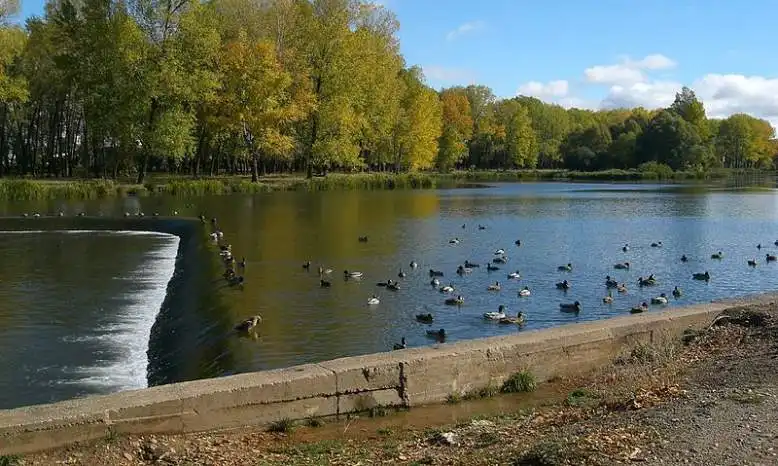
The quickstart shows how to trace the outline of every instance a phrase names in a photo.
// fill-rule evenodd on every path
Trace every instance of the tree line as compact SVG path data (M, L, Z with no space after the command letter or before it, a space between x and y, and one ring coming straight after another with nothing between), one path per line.
M407 65L399 51L397 18L387 9L363 0L48 0L43 16L29 19L23 27L10 21L19 2L6 0L0 8L0 176L115 177L133 175L142 183L149 171L203 175L251 173L254 180L265 173L305 171L308 176L327 171L389 170L393 171L528 168L565 168L577 170L628 169L656 162L677 170L704 170L718 167L771 168L776 151L773 128L767 121L740 113L722 120L707 118L703 104L688 87L681 90L669 108L654 110L639 108L596 111L563 107L524 96L500 99L486 86L453 87L437 91L427 86L421 68Z

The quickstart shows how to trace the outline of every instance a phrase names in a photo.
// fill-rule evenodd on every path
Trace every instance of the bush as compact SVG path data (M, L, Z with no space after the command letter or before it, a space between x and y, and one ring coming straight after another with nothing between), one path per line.
M638 171L642 173L646 178L649 177L656 179L671 179L674 177L674 173L673 169L669 166L665 164L652 161L641 164L638 168Z
M501 391L504 393L510 393L533 392L537 387L535 376L528 371L523 371L511 375L503 384Z

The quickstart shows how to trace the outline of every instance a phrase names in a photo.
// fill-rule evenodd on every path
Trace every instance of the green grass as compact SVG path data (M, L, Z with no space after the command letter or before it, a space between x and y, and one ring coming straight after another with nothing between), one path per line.
M15 466L19 464L21 459L21 457L17 455L4 455L0 456L0 466Z
M641 181L664 180L680 181L697 180L714 180L741 177L751 178L769 175L774 172L750 170L673 171L666 165L648 162L637 169L584 172L559 169L545 170L536 169L516 170L465 170L446 173L428 172L401 173L381 172L359 173L331 173L325 176L306 179L300 175L281 175L262 177L259 183L253 183L246 177L230 177L192 178L181 176L154 175L143 185L111 180L95 179L0 179L0 200L17 201L59 199L97 199L111 197L162 195L180 197L191 197L240 193L253 194L277 191L304 191L313 192L339 190L368 190L429 189L460 186L467 183L541 181Z
M501 391L505 393L512 393L533 392L537 387L537 383L533 374L528 371L522 371L517 373L512 374L503 384Z
M272 423L268 427L268 431L276 433L287 433L291 432L294 428L294 422L288 418L283 418Z
M322 419L311 417L313 418L309 418L306 420L306 424L308 427L315 428L321 427L324 425L324 421Z
M490 398L498 394L500 390L490 384L485 387L476 390L472 390L464 394L463 399L466 400L472 400L479 399Z
M566 400L566 405L573 407L593 407L599 403L597 394L585 388L581 388L573 391L569 394Z

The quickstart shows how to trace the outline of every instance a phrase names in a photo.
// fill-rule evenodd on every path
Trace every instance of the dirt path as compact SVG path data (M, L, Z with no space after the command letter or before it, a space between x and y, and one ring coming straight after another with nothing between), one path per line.
M429 419L435 425L424 428L414 423L403 423L403 413L373 420L334 421L323 427L298 427L293 432L279 433L251 430L199 435L114 438L88 445L14 459L0 457L0 465L50 465L55 464L112 465L375 465L379 464L430 465L588 465L635 464L658 465L778 465L778 329L772 308L767 312L737 314L701 335L689 335L689 345L655 347L637 346L610 367L582 379L557 381L554 390L568 395L530 408L518 398L495 397L499 405L449 405L450 412L469 412L463 408L485 409L489 415L473 415L473 411L448 423Z

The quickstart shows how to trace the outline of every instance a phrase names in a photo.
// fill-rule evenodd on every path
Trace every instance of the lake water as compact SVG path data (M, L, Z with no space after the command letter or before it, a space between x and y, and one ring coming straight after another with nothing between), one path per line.
M154 384L272 368L387 350L404 336L411 347L436 343L425 335L427 329L446 328L447 342L511 333L626 314L630 308L679 286L685 294L668 308L775 289L778 278L778 263L765 263L765 253L778 254L778 196L775 190L745 191L637 185L532 183L434 191L289 193L185 199L152 198L0 205L0 216L37 211L114 215L136 211L216 216L237 258L247 257L246 286L242 291L224 286L224 282L214 277L213 298L179 311L181 332L160 332L152 337ZM175 240L165 236L81 233L1 234L0 239L0 320L0 383L11 388L0 395L0 406L6 407L142 386L143 347L147 347L150 321L158 312L176 252ZM524 329L485 321L481 315L502 305L527 315ZM451 283L466 300L462 307L443 305L446 296L430 286L429 268L443 270L442 284ZM238 338L230 329L237 321L257 313L264 317L258 338ZM606 274L628 285L628 294L614 294L614 304L604 304ZM496 249L505 248L509 262L493 273L484 268ZM318 265L334 269L331 288L319 288ZM577 315L559 312L559 304L578 300L584 309ZM482 265L462 278L454 272L466 259ZM401 290L396 293L374 285L387 279L400 280ZM636 279L654 273L658 286L639 288ZM415 314L433 313L434 325L416 323ZM363 280L343 280L344 269L363 272ZM692 280L693 273L710 271L710 282ZM556 289L554 284L567 278L572 287L566 293ZM631 270L614 270L614 263L631 262ZM381 304L368 307L367 299L377 293ZM557 272L558 265L573 263L572 272ZM507 280L507 272L520 270L520 280ZM503 287L498 293L486 289L497 280ZM518 290L528 285L531 297L519 297ZM754 269L746 264L752 257L759 262ZM718 251L723 251L723 260L710 259ZM419 263L418 270L407 267L412 260ZM665 246L653 249L649 244L660 241ZM310 272L301 266L310 259ZM398 279L401 268L408 277ZM460 244L448 244L456 236Z

